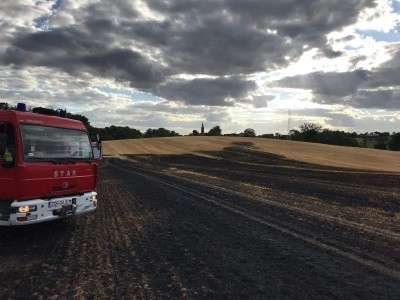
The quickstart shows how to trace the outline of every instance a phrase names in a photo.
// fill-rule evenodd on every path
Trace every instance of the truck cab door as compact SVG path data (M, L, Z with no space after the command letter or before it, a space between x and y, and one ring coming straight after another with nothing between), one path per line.
M16 173L15 168L15 137L12 124L2 123L0 126L0 199L11 199L14 197L15 177Z
M7 168L13 168L15 164L15 135L13 130L13 126L11 124L3 123L2 123L0 127L0 153L2 160L2 167Z
M0 132L0 157L3 158L6 148L7 137L6 134Z

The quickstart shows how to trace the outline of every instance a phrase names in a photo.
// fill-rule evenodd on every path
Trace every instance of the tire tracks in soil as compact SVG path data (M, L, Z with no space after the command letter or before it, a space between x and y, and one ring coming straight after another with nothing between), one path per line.
M366 253L361 252L357 255L356 251L357 247L346 247L347 245L325 238L327 237L316 239L304 234L297 228L293 228L284 222L280 221L275 218L268 218L255 212L238 205L233 205L227 201L221 200L221 198L214 197L215 193L211 193L211 191L216 191L232 197L238 197L248 200L255 201L275 207L318 219L321 221L331 222L360 231L367 232L368 234L381 236L385 238L399 240L400 234L382 229L331 216L321 213L309 211L296 207L259 197L250 196L242 193L207 183L201 183L170 174L161 173L156 171L145 170L140 170L131 165L127 166L126 161L123 163L115 159L110 159L108 165L113 168L140 176L190 195L195 199L203 201L239 215L243 217L269 227L314 246L324 250L329 251L386 275L396 279L400 279L400 268L396 269L388 267L381 263L376 258L374 261L374 254L364 257ZM190 184L194 189L190 189L181 184L172 181L171 179L178 180ZM207 188L209 192L204 192Z

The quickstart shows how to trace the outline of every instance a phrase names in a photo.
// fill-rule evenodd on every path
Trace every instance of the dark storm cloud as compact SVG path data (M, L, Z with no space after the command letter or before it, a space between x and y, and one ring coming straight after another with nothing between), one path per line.
M368 83L368 88L387 87L396 87L394 86L400 87L400 42L389 47L392 54L392 58L377 68L373 70L372 74Z
M255 89L256 85L253 81L247 81L237 77L231 78L203 79L197 79L185 81L182 80L169 82L159 91L158 95L165 98L182 102L187 104L198 105L221 106L234 106L232 100L240 101L247 96L249 91Z
M148 61L141 53L130 50L114 48L115 49L108 49L101 44L100 41L89 41L85 39L85 34L80 31L71 29L67 30L59 30L40 32L26 36L21 37L16 39L14 46L7 49L0 58L0 62L4 64L12 64L17 66L28 65L55 67L73 75L79 75L79 73L84 71L96 75L114 79L121 82L130 82L131 86L143 89L149 88L163 81L163 71L154 64Z
M275 99L277 97L274 95L264 95L262 96L253 96L253 107L256 108L264 108L268 106L268 101L271 101Z
M287 62L282 53L292 56L296 56L300 54L299 49L287 47L284 40L276 35L257 31L250 29L248 24L233 23L231 24L227 23L222 19L211 20L204 24L181 33L182 42L173 44L168 51L167 60L170 66L177 72L218 75L221 76L227 74L250 74L255 72L272 70L285 65ZM196 40L192 38L196 36Z
M49 31L16 35L11 31L11 41L7 48L0 53L0 63L20 68L30 65L56 68L77 76L84 72L121 81L128 81L132 87L191 104L220 105L232 105L232 100L239 100L256 86L245 80L234 79L238 87L229 84L230 80L196 80L192 81L171 79L180 74L224 76L244 76L285 67L302 55L304 46L319 49L319 55L334 57L340 55L327 45L326 34L354 23L362 8L375 6L373 0L308 0L304 1L290 0L273 1L259 0L244 1L234 0L173 1L163 0L150 0L145 2L149 9L158 18L149 18L142 15L131 0L101 1L74 9L70 2L63 2L58 11L49 22ZM329 79L344 85L338 90L327 87L318 92L341 95L352 91L350 84L329 74ZM349 75L349 80L362 81L355 72ZM64 11L69 17L59 17L63 22L57 23L57 19ZM7 13L7 3L2 13ZM76 21L68 23L71 18Z
M313 101L317 103L324 104L339 104L349 106L356 108L367 109L377 109L396 110L400 109L400 90L358 90L354 95L343 97L332 96L320 94L314 94Z
M382 90L372 91L362 90L357 93L351 100L354 107L361 108L372 108L392 110L400 110L400 90L395 91L391 90Z
M400 108L400 70L398 67L400 64L400 51L397 44L396 47L390 46L392 54L392 58L378 67L370 71L360 70L349 72L335 72L323 73L319 72L291 77L286 77L270 84L273 86L311 90L314 96L313 100L318 103L325 104L342 104L358 108L369 108L386 109L391 110Z
M185 3L176 3L176 1L160 1L152 0L147 2L152 9L162 13L182 26L172 27L168 34L171 38L164 49L171 67L176 67L178 71L190 73L202 73L218 75L240 73L244 74L274 69L285 66L289 63L284 57L289 57L293 60L297 59L303 52L303 46L320 49L321 54L331 57L341 55L327 46L326 34L355 22L359 12L363 8L373 5L373 1L267 1L263 0L243 1L236 0L224 1L185 1Z
M153 88L154 85L164 81L164 77L161 70L141 56L143 55L133 51L121 49L117 50L95 56L91 55L81 58L81 62L95 70L102 76L113 77L118 81L125 82L129 81L132 87L135 87L144 90Z
M308 89L313 91L313 93L329 96L346 96L355 93L360 84L364 83L367 79L369 74L367 71L359 70L358 71L337 73L338 72L318 72L290 77L286 77L272 84L279 87L284 87L304 89Z
M13 45L16 48L26 52L26 54L32 56L27 58L34 58L37 56L41 55L45 58L51 59L53 57L61 56L61 57L69 55L78 56L84 53L94 52L102 46L102 41L96 41L86 40L86 32L73 28L68 28L66 29L57 29L50 31L42 31L26 35L16 36ZM24 62L28 64L28 61Z

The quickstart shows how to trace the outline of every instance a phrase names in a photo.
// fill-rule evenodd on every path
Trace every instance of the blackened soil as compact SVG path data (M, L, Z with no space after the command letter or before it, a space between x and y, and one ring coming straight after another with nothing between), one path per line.
M107 158L101 167L98 184L99 206L95 213L41 225L13 228L0 228L0 298L69 298L214 299L329 298L400 299L400 174L379 173L323 167L292 161L276 155L261 153L252 148L252 144L236 144L220 152L181 156L132 156L126 160Z

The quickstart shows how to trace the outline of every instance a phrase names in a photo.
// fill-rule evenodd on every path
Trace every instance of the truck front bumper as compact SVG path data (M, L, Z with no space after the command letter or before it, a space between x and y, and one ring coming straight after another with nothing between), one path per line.
M15 226L16 225L25 225L39 223L63 218L90 212L95 210L97 206L97 192L89 192L82 195L71 196L49 199L36 199L24 201L15 201L11 204L10 213L9 225Z

